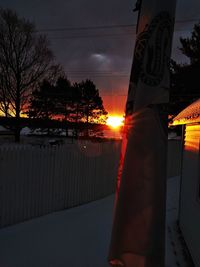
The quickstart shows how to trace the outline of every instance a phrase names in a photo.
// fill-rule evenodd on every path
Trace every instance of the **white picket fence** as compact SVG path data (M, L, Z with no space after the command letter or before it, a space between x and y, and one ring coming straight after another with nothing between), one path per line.
M87 141L83 141L71 144L55 147L43 147L45 148L26 146L10 146L0 147L0 227L10 225L32 218L56 211L71 207L104 197L110 194L115 190L115 186L120 152L120 142L111 142L94 143Z
M8 146L0 146L0 228L52 212L75 206L104 197L114 192L117 175L120 152L121 142L117 142L111 141L99 143L94 143L87 141L81 141L71 144L54 147L35 147L23 145L17 146L12 145ZM173 140L168 143L168 176L176 176L180 174L180 165L181 145L180 141Z

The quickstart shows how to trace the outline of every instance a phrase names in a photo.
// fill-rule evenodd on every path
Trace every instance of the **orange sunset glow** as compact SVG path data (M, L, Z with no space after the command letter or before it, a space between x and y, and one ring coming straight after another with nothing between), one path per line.
M107 124L107 125L113 128L113 129L117 129L122 126L123 126L124 121L124 117L123 116L115 115L110 115L109 117L108 115Z

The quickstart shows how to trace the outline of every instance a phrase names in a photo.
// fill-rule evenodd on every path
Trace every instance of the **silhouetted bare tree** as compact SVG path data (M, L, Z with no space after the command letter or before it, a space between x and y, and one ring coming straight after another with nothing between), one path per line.
M9 111L10 101L7 94L7 88L8 86L6 84L6 75L5 77L2 71L0 74L0 109L1 113L5 115L5 117L8 117L9 115Z
M27 98L32 90L38 82L45 78L45 76L49 75L51 76L55 70L53 66L53 55L48 46L48 42L45 36L39 35L36 31L34 24L23 18L20 18L14 11L7 9L1 9L0 12L0 91L1 111L3 111L6 116L10 115L16 117L15 139L18 143L20 139L20 127L19 120L23 107L27 102Z

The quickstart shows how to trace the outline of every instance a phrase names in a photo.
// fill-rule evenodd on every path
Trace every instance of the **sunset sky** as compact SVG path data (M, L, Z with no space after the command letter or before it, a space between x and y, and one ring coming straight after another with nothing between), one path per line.
M70 81L78 81L88 78L93 80L99 89L100 93L103 98L105 107L110 114L123 114L125 104L128 85L133 53L135 40L135 26L130 26L122 27L122 25L136 24L137 14L132 12L136 0L103 0L99 1L89 0L37 0L33 1L21 0L1 0L1 6L5 8L11 8L17 11L18 14L31 20L36 24L37 29L46 34L47 34L57 62L63 65ZM180 45L178 41L180 36L188 36L194 23L199 20L200 0L178 0L177 11L173 50L173 58L182 62L186 62L186 58L181 55L177 48ZM112 25L115 27L107 27ZM88 26L88 29L83 28Z

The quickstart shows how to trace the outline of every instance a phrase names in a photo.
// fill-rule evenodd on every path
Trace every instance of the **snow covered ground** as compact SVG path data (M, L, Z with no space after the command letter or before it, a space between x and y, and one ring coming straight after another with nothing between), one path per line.
M55 213L23 223L0 230L0 267L109 267L106 261L108 250L112 220L112 214L114 199L114 195L92 203L68 210ZM190 266L185 256L184 251L176 225L176 221L178 213L179 185L180 180L177 176L168 180L167 219L167 230L166 267L175 267L179 266L183 267Z
M180 177L173 177L168 179L167 203L166 232L166 267L190 267L194 266L191 260L179 229L177 223L179 208L179 204L180 182Z
M0 230L0 267L103 267L107 266L106 260L110 235L112 216L112 210L114 197L112 196L99 201L94 202L90 204L67 210L55 213L36 219L23 223Z

